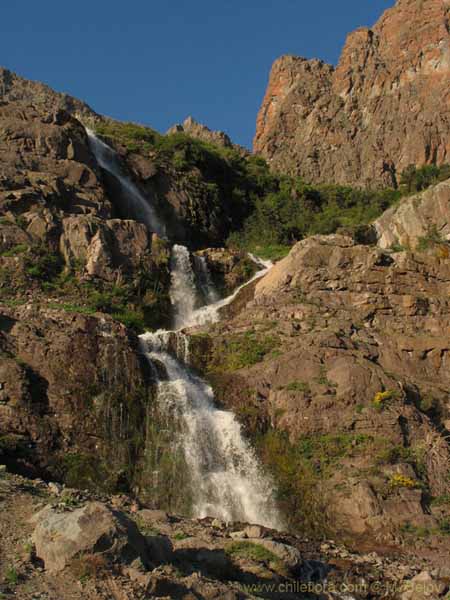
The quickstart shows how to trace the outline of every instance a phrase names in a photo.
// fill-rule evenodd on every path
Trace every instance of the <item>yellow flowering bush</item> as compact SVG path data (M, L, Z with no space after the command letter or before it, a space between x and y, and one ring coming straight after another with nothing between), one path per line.
M401 474L396 474L392 476L390 482L390 486L394 488L407 488L411 489L414 488L419 487L419 482L411 478Z
M381 410L387 401L391 400L392 399L396 396L396 392L392 390L388 390L383 392L378 392L375 396L373 400L373 404L376 408Z

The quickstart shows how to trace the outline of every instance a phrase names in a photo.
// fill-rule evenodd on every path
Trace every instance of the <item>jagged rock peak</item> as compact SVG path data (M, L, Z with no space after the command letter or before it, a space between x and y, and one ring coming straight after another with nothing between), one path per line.
M222 131L213 131L206 126L198 122L192 116L188 116L182 124L177 124L170 128L167 133L168 135L176 133L184 133L190 136L198 139L225 147L232 147L233 143L228 135Z
M258 116L254 150L264 156L278 171L300 175L312 182L333 182L363 185L391 185L397 182L398 175L408 164L444 163L450 160L450 0L398 0L396 4L385 12L373 28L361 27L349 35L336 69L320 61L288 56L281 57L273 65L266 94Z

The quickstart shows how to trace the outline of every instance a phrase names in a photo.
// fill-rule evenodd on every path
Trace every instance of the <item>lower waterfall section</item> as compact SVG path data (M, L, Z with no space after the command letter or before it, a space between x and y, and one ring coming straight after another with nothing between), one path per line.
M157 397L158 409L176 431L178 441L174 442L172 449L175 453L181 449L188 474L180 472L180 485L182 476L188 489L179 492L190 498L192 516L200 518L212 516L228 521L239 521L255 523L278 529L282 529L282 523L275 504L273 484L261 470L254 452L243 436L240 425L232 412L221 410L215 406L213 392L209 385L193 373L185 363L188 358L188 346L184 335L178 332L159 332L140 335L141 347L149 361L154 364L157 375ZM174 348L177 356L169 352L169 348Z

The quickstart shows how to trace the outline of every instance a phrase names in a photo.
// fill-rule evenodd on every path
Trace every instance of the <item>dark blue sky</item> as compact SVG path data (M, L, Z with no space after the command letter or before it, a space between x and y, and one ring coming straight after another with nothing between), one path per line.
M250 146L254 131L256 117L265 89L271 64L281 54L294 54L336 63L347 33L359 26L373 25L384 10L393 4L394 0L242 0L82 0L64 3L53 0L19 0L2 4L0 27L0 64L27 78L43 81L58 90L67 92L86 101L98 112L117 118L145 123L161 131L191 115L213 128L226 130L236 142Z

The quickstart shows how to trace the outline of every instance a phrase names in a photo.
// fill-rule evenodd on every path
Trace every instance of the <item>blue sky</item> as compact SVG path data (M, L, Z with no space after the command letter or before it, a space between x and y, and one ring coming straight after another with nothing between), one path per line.
M42 81L57 89L81 98L99 112L120 119L142 122L164 132L168 127L190 115L214 129L223 129L238 143L250 146L254 132L256 116L266 87L270 67L274 59L283 54L294 54L336 63L347 33L359 26L373 25L384 10L393 4L394 0L198 0L79 0L67 4L54 0L4 2L0 24L0 64L25 77Z

